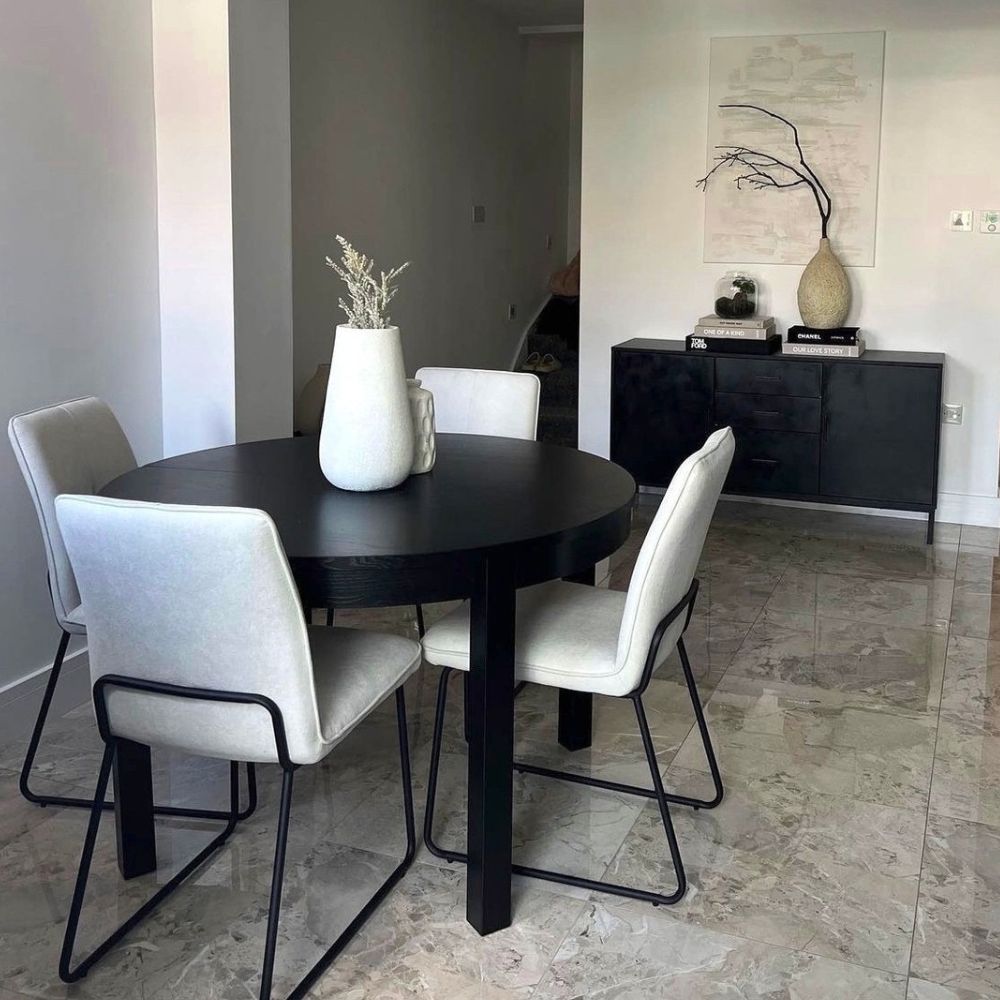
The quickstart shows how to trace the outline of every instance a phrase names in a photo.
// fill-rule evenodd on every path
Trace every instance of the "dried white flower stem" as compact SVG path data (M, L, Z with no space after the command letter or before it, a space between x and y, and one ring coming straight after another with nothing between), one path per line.
M347 326L358 329L385 329L391 326L391 318L388 313L388 306L398 291L396 279L409 265L409 261L387 272L380 270L378 280L373 275L374 261L354 248L344 237L337 235L336 239L343 251L340 263L326 256L326 263L347 285L350 303L341 298L337 303L347 316Z

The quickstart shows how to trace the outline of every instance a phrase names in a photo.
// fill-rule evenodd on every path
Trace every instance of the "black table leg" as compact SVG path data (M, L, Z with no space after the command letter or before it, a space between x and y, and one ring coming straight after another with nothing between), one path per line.
M926 538L926 544L929 545L933 544L935 524L935 511L931 511L928 515L927 521Z
M560 745L569 750L576 751L590 747L592 740L592 710L593 698L591 694L565 690L559 690L559 707L558 738ZM595 566L582 573L565 578L569 581L593 586L596 582Z
M118 865L123 877L129 879L154 871L157 865L154 822L151 754L149 746L125 740L118 740L114 762L115 814L117 834Z
M512 795L514 684L515 589L512 566L503 560L486 558L479 574L471 602L471 668L468 678L468 706L469 732L467 920L483 936L511 925Z

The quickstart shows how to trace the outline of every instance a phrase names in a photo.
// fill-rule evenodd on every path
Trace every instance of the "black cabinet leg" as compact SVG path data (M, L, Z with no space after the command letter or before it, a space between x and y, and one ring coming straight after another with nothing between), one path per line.
M483 935L508 927L511 921L511 885L512 837L515 594L513 568L502 559L487 559L479 572L471 603L471 668L467 679L469 736L467 918L474 928Z
M928 515L926 538L926 544L931 545L934 539L935 517L935 511L931 511Z
M575 691L559 690L559 703L558 739L561 746L572 751L590 748L592 741L592 695ZM570 582L580 583L593 586L596 582L596 567L592 567L582 573L566 578Z
M123 877L129 879L154 871L157 865L154 822L151 753L149 746L125 740L117 740L114 761L115 815L116 822L118 865Z

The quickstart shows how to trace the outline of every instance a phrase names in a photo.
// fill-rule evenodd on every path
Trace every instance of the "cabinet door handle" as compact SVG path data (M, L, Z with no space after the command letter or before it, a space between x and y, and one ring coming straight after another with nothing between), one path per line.
M781 377L776 375L754 375L751 380L756 381L777 382L781 381Z
M780 464L777 460L761 458L752 458L750 463L771 467L775 467Z
M778 417L781 415L779 411L768 411L756 410L752 412L754 417Z

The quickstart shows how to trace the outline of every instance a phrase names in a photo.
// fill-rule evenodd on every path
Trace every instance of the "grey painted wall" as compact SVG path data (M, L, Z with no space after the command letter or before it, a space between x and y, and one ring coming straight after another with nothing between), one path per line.
M157 277L156 194L150 7L132 0L0 0L0 358L0 407L4 421L15 412L80 395L98 393L115 408L142 462L161 454L161 412ZM58 635L47 600L43 552L33 509L6 441L0 447L0 687L50 663Z

